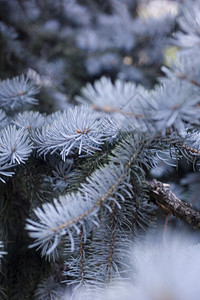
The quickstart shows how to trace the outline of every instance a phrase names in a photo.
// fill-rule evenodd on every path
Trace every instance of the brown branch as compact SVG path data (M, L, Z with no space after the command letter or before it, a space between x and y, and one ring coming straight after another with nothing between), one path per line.
M92 106L95 111L98 111L106 113L119 113L125 116L132 116L138 119L140 118L144 118L144 115L140 114L137 114L133 112L129 111L124 111L118 108L113 107L111 106L107 106L99 107L96 105L94 105Z
M113 201L113 203L112 212L110 218L111 216L111 232L110 243L108 259L107 272L107 277L106 284L109 284L111 275L111 268L113 263L114 247L115 230L115 206Z
M196 149L189 147L183 144L184 145L177 145L177 146L182 148L182 149L190 152L196 154L200 154L200 151Z
M84 251L83 247L84 249L83 240L83 226L81 226L80 239L80 259L81 275L81 280L83 285L85 281L84 266Z
M177 76L179 79L184 79L188 80L188 81L196 86L200 87L200 83L195 80L191 79L186 76L186 74L178 73Z
M154 179L153 181L148 182L149 191L150 195L150 201L157 205L157 206L161 208L168 214L172 214L176 217L183 220L195 228L200 228L200 212L192 208L192 204L184 202L177 198L173 192L169 189L169 185L168 184L164 184Z

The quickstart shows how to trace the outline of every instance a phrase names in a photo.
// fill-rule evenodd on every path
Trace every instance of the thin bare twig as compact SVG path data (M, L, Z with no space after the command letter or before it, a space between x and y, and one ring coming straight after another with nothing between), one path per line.
M174 193L169 189L169 185L168 184L164 184L154 179L153 181L148 182L150 197L150 201L157 205L157 206L161 208L168 214L172 214L176 217L183 220L195 228L200 228L200 212L193 208L192 204L181 201L180 199L176 197Z

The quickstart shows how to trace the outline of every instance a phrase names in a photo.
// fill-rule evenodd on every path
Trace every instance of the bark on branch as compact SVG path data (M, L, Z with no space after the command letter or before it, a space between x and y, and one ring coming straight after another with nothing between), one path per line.
M185 221L195 228L200 228L200 212L191 207L193 205L182 201L176 197L174 193L169 189L169 185L168 184L164 184L154 179L153 181L149 181L148 183L150 196L150 201L152 202L169 214L173 214L176 217Z

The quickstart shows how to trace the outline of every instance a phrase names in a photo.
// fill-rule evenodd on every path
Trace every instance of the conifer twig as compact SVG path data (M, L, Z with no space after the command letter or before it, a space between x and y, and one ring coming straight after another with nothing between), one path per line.
M185 75L187 74L178 73L178 76L176 76L180 79L184 79L188 80L188 81L196 86L200 87L200 83L195 80L191 79L190 79Z
M164 184L154 179L153 181L149 181L148 184L150 196L150 201L157 205L157 206L161 208L168 214L172 214L176 217L183 220L194 227L195 228L200 228L200 212L193 208L192 204L181 201L180 199L176 197L174 193L169 189L169 185L168 184Z

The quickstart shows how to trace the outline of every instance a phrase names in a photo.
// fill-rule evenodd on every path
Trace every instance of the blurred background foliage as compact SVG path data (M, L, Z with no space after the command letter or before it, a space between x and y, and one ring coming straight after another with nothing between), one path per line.
M147 88L151 88L156 82L156 78L161 75L160 67L166 60L166 55L175 55L169 53L170 38L177 26L175 20L178 13L178 1L155 0L151 1L143 0L106 0L82 0L77 1L73 0L0 0L0 78L4 79L23 74L28 74L38 84L42 87L40 94L40 112L51 112L58 109L64 109L74 102L74 96L78 94L87 81L92 83L103 75L108 76L113 80L117 79L130 80L141 84Z

